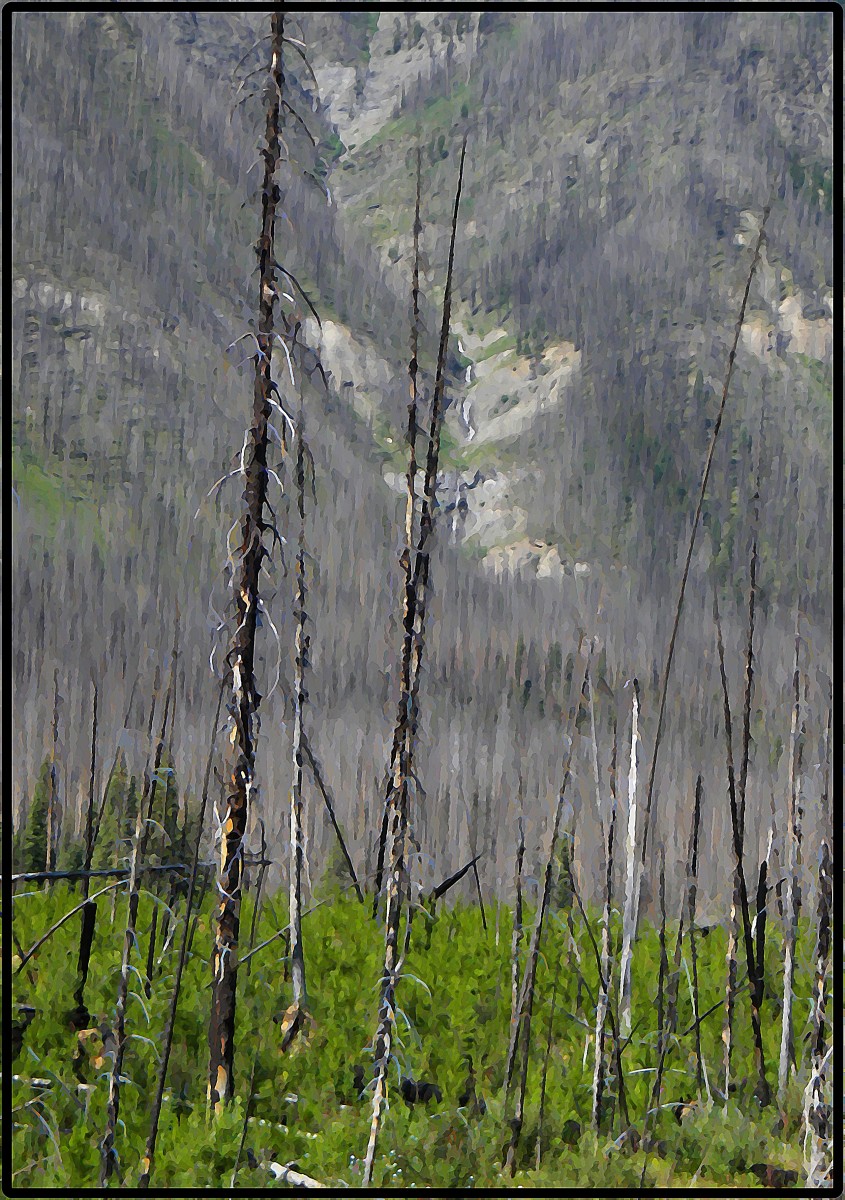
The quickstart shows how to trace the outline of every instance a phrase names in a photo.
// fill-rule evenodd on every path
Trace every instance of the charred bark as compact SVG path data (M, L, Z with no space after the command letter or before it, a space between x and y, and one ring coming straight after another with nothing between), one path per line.
M272 411L271 396L276 386L270 374L274 336L274 304L277 300L274 239L277 207L282 195L275 176L282 157L280 130L285 81L283 64L284 14L276 10L271 17L271 60L266 91L266 141L261 153L264 164L261 231L255 246L260 273L252 420L243 454L244 504L240 558L235 591L236 627L227 661L232 679L232 698L229 707L233 755L226 811L222 824L221 855L218 888L220 896L211 962L213 984L209 1030L208 1105L217 1109L233 1097L235 1016L244 840L256 784L255 758L260 697L255 678L256 631L260 606L260 575L265 556L264 533L276 527L267 518L269 423Z

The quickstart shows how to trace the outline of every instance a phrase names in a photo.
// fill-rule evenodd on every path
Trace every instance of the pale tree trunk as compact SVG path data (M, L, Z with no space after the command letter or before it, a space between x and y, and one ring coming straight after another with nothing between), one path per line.
M826 1048L827 1004L827 980L830 964L831 934L831 917L833 905L833 863L827 839L830 823L829 800L831 737L832 729L832 708L829 708L825 736L824 782L821 812L825 833L821 843L819 859L819 888L817 906L817 930L816 963L813 1000L813 1034L810 1077L805 1092L804 1115L804 1149L805 1173L809 1186L816 1188L829 1185L833 1159L832 1087L828 1081L827 1069L832 1049Z
M790 747L789 786L787 814L786 849L786 880L787 884L784 919L784 983L780 1050L778 1076L778 1103L783 1112L790 1067L794 1061L793 992L796 947L800 901L798 874L801 836L801 782L804 730L801 720L798 614L796 610L795 648L793 682L793 706Z
M595 1056L592 1098L592 1125L596 1132L600 1132L602 1117L602 1108L606 1074L605 1053L605 1029L609 1000L612 970L610 925L611 921L614 836L617 812L616 781L617 736L616 723L614 718L610 781L612 805L606 848L606 875L604 905L602 919L601 963L595 1033Z
M303 708L306 696L304 678L306 661L305 554L304 521L305 466L303 432L304 414L300 405L296 434L296 485L299 520L299 533L296 572L296 623L295 646L293 748L293 778L290 800L290 846L289 891L290 955L292 992L292 1003L285 1015L282 1031L282 1049L286 1049L301 1027L307 1005L304 953L302 938L302 879L304 866L303 773Z
M637 924L640 874L637 862L637 771L639 695L639 683L635 678L632 682L632 716L630 761L628 783L628 817L626 843L626 872L619 988L619 1013L620 1035L625 1038L631 1035L631 968L632 946Z

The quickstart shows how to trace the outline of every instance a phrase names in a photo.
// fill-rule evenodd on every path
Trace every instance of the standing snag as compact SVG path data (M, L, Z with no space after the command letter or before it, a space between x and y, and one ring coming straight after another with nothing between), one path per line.
M629 1037L631 1030L631 966L632 946L636 929L639 894L639 871L636 859L637 833L637 772L639 697L639 682L635 677L632 681L632 711L631 744L628 789L628 816L626 846L625 900L624 904L620 966L619 997L620 1030L622 1037Z
M370 1133L365 1157L362 1183L367 1187L371 1183L382 1110L387 1094L387 1078L395 1020L395 989L401 965L399 939L403 894L407 890L408 790L416 727L416 696L420 677L425 631L426 601L436 505L437 478L451 312L452 279L457 226L466 150L466 137L462 146L454 205L438 355L432 403L422 507L414 558L414 570L410 571L414 504L417 348L416 333L412 337L411 382L408 499L403 557L403 640L400 679L400 699L390 767L387 843L389 858L385 928L385 950L378 1020L374 1046L374 1090ZM414 329L417 321L418 245L414 282L415 316ZM419 200L414 227L419 227Z
M781 1036L778 1075L778 1102L782 1111L790 1069L795 1060L793 1018L795 961L800 899L798 874L801 839L801 808L802 766L805 731L801 718L799 654L800 650L799 610L796 606L792 722L791 726L786 845L786 893L784 919L784 964Z
M267 507L271 415L274 393L280 394L271 372L275 328L274 305L277 301L275 234L277 208L283 195L275 178L282 155L280 132L285 81L283 59L285 18L280 11L271 14L271 59L265 91L266 114L261 230L255 246L259 267L259 313L255 344L252 424L245 437L241 465L244 482L244 511L241 527L240 563L236 573L235 602L236 626L227 660L232 686L229 738L233 757L225 812L221 825L221 859L217 886L220 897L212 956L212 995L209 1028L208 1105L217 1109L233 1097L235 1015L244 841L250 810L257 788L255 759L260 697L255 680L256 629L261 608L260 579L262 564L269 553L264 544L265 533L279 534Z

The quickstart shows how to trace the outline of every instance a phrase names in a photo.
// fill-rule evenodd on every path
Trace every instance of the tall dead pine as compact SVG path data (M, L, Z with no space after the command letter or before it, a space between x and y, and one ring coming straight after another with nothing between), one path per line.
M382 887L392 800L398 789L407 786L414 700L413 677L413 649L418 623L418 597L415 591L412 558L415 546L417 498L416 494L418 415L419 332L420 318L419 236L422 231L420 216L421 186L421 150L418 146L416 157L416 192L413 237L412 314L410 344L408 422L406 436L408 447L408 466L406 477L405 539L400 562L403 583L402 618L403 635L400 670L400 694L388 772L387 789L379 840L372 915L377 916L380 891Z
M626 868L619 989L619 1009L620 1031L623 1037L629 1036L631 1031L631 965L633 941L636 929L639 894L639 871L636 854L637 842L637 764L639 733L638 727L639 709L639 682L635 677L632 682L632 709L631 746L628 785L628 817L626 843Z
M784 955L783 998L778 1079L778 1103L783 1112L790 1066L794 1061L794 1040L793 1015L795 959L800 901L798 873L801 837L801 806L800 799L804 730L801 720L801 709L799 655L800 650L799 611L796 606L793 684L793 702L789 762L789 785L787 811L786 852L786 896L784 918Z
M286 1049L297 1034L307 1016L307 1001L304 952L302 937L302 880L305 862L305 830L303 818L303 712L306 697L305 676L308 639L305 630L306 621L305 542L305 463L304 414L301 402L296 430L296 459L295 476L299 527L296 566L296 609L295 658L293 696L294 715L293 730L293 774L290 799L289 913L292 1002L285 1013L282 1024L282 1050Z
M59 691L57 668L54 672L54 701L52 725L52 745L50 759L49 790L46 817L46 859L45 870L51 873L55 868L60 814L58 784L58 767L57 762L59 743L59 714L62 700Z
M611 812L605 849L606 853L605 891L602 918L601 967L596 1013L591 1123L596 1132L600 1132L602 1117L606 1074L605 1051L605 1033L612 971L611 945L612 884L614 861L614 841L617 810L616 780L617 736L616 722L614 718L610 774ZM593 703L591 688L591 712Z
M267 509L268 459L273 392L279 392L271 373L274 332L274 304L278 299L275 246L276 212L282 196L275 176L282 157L280 130L285 81L283 61L284 14L275 10L271 16L271 59L265 91L266 115L265 143L261 152L264 165L261 230L255 245L260 275L256 343L252 422L245 439L242 461L244 511L241 526L240 562L236 573L235 600L236 625L227 660L232 682L230 709L232 764L221 837L221 857L218 881L219 903L212 956L212 994L209 1027L208 1104L216 1109L233 1097L235 1013L244 844L250 808L256 788L257 714L261 697L256 685L255 670L256 632L260 608L260 574L267 551L263 540L266 532L277 532Z
M763 212L754 251L747 278L727 365L720 404L714 423L703 470L675 611L673 623L660 683L660 698L657 722L646 791L642 837L640 847L640 869L636 884L636 899L634 905L634 930L637 922L640 888L646 864L649 833L653 817L656 771L663 730L668 688L688 577L717 443L724 416L741 333L744 322L751 286L765 239L765 228L770 210L768 205Z
M411 570L415 500L418 306L420 155L417 160L417 201L415 219L414 316L409 374L410 378L408 494L403 558L403 637L400 672L400 698L391 756L387 832L388 873L385 924L385 954L380 986L380 1004L374 1046L374 1087L370 1132L364 1162L362 1185L370 1186L382 1113L387 1097L387 1078L395 1021L395 989L401 965L399 942L403 895L407 890L408 790L416 726L416 690L414 684L418 682L424 642L427 591L436 499L437 477L451 313L452 281L456 235L466 150L466 138L462 147L452 219L450 244L429 433L419 530Z
M763 974L758 968L744 867L744 847L733 757L732 719L717 594L714 586L714 620L722 691L731 831L734 856L734 914L738 903L747 969L756 1075L755 1095L763 1108L770 1102L770 1091L766 1076L760 1012L763 998ZM732 1032L732 1009L736 971L735 959L730 957L736 946L736 938L732 943L729 936L728 989L726 995L726 1020L723 1036L725 1040L726 1097L730 1071L730 1056Z
M82 882L83 898L86 902L82 910L76 984L73 997L74 1005L67 1017L72 1028L82 1029L90 1025L90 1014L85 1002L84 995L88 976L96 919L96 903L89 900L90 888L90 875L84 874ZM94 822L94 804L98 710L98 689L94 684L92 712L92 735L89 777L89 790L85 826L85 852L82 871L88 873L91 869L96 832Z
M826 1186L832 1165L832 1145L833 1127L827 1071L831 1051L826 1047L827 1009L827 983L830 964L831 936L831 917L833 906L833 864L828 842L829 812L830 749L832 714L829 708L825 740L824 786L821 809L824 830L819 853L819 878L818 882L816 959L813 998L813 1022L810 1077L805 1090L803 1119L804 1135L804 1159L807 1182L812 1188Z

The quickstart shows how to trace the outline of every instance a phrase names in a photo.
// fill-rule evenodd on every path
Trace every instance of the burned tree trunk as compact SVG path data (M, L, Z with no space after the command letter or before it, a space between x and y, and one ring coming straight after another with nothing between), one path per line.
M717 442L724 416L740 338L753 279L760 257L765 237L765 227L771 210L767 205L763 213L742 299L726 370L720 405L716 416L706 457L684 565L672 627L660 684L660 698L655 736L647 783L640 854L640 869L636 881L636 891L633 913L635 935L638 913L640 888L646 865L649 832L652 823L657 763L661 742L670 675L683 606L684 596Z
M522 875L525 850L524 824L521 812L518 823L519 835L516 857L515 878L515 897L511 953L511 1029L516 1025L518 1007L520 982L520 972L519 955L523 932ZM520 807L522 802L522 783L520 775Z
M408 786L413 758L416 717L416 698L424 641L426 600L436 499L437 475L451 311L451 294L457 224L467 141L463 141L453 213L449 254L430 425L422 507L413 568L411 572L411 553L414 521L416 460L415 453L417 384L419 183L420 159L418 154L418 180L415 222L414 316L410 364L411 398L409 406L409 460L405 539L402 560L404 581L403 596L403 640L400 674L400 698L391 756L388 819L389 861L385 926L385 955L380 987L380 1003L374 1050L374 1090L370 1133L366 1152L362 1182L365 1187L371 1183L381 1115L387 1093L387 1076L395 1019L395 988L400 967L399 940L403 893L407 888Z
M54 702L52 726L52 745L50 763L50 781L46 818L46 849L45 870L50 873L55 869L59 824L58 770L57 761L59 742L59 711L61 700L58 683L58 669L54 673Z
M420 310L419 255L421 180L421 151L418 147L416 159L416 196L413 235L414 258L412 286L412 319L409 368L410 390L406 439L408 444L408 459L405 525L405 542L400 562L403 580L403 637L400 672L400 698L392 745L387 787L379 842L373 908L373 915L377 915L388 837L392 798L406 785L412 752L411 728L414 718L415 690L413 686L414 658L414 644L424 619L424 595L418 594L412 568L412 556L415 544L416 518L416 477L418 469L416 446L418 427L418 369Z
M232 697L229 707L233 753L227 808L222 824L221 856L218 886L220 897L211 963L213 984L209 1028L209 1105L217 1109L233 1097L235 1013L244 839L256 784L255 760L258 710L261 698L255 680L255 641L260 602L260 574L267 551L262 537L275 528L266 511L268 476L269 422L272 410L271 398L276 386L270 373L274 335L274 303L277 299L274 239L277 207L282 196L275 176L282 154L279 132L285 80L283 67L284 15L276 10L271 17L271 62L265 94L267 108L262 195L262 229L255 245L260 274L252 421L241 460L245 486L240 561L235 588L236 626L227 660L232 680Z
M86 902L82 910L82 915L78 956L76 985L73 996L74 1004L68 1018L72 1028L83 1029L90 1025L90 1014L85 1003L84 996L87 981L96 920L96 903L89 900L90 890L90 875L84 874L82 883L83 897ZM91 868L95 838L94 815L94 802L98 708L98 690L94 684L93 698L91 755L89 777L89 790L85 829L85 852L83 871L87 873Z
M756 960L744 869L743 838L733 762L732 721L717 594L714 587L714 614L720 675L722 685L728 785L732 840L734 855L734 898L739 904L749 986L752 1028L757 1079L755 1094L761 1106L766 1107L770 1101L770 1090L766 1077L760 1013L763 996L763 977ZM726 1066L729 1071L730 1030L727 1025L734 993L732 984L735 977L735 960L732 972L729 960L729 971L726 1020Z

